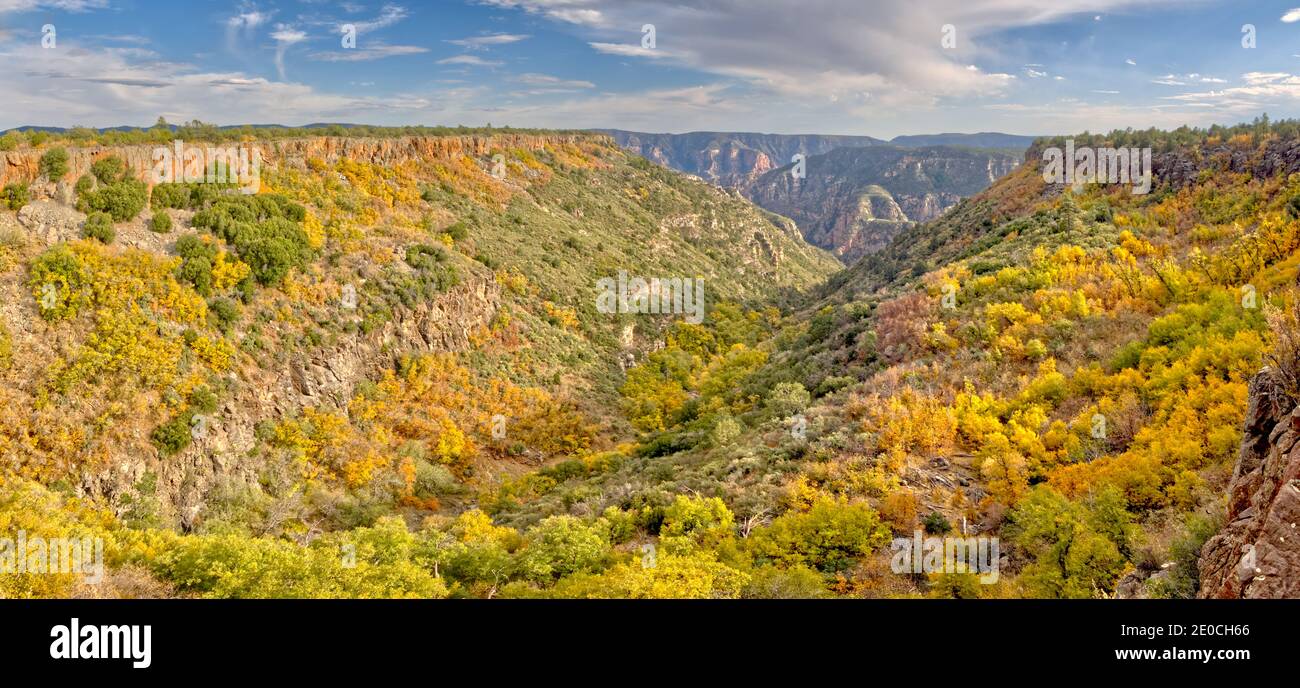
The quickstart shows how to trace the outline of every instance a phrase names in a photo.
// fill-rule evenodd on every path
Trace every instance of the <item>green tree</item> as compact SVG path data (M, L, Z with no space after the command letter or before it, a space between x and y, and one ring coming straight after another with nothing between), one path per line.
M1088 501L1072 501L1044 484L1032 489L1010 514L1006 530L1012 542L1025 551L1033 561L1022 570L1020 580L1032 596L1048 598L1080 598L1095 597L1111 593L1127 562L1124 553L1128 548L1133 529L1132 516L1123 508L1123 497L1116 488L1108 486Z
M573 516L563 515L546 518L528 531L526 545L519 558L518 570L523 577L533 581L550 581L578 572L598 570L608 555L610 548L606 528L599 524L589 524Z
M108 213L102 212L94 212L86 220L83 227L83 236L86 238L92 238L106 244L111 244L115 239L115 231L113 225L112 217Z
M40 174L51 181L58 181L67 174L69 156L66 148L58 147L49 150L41 156L38 166Z
M665 510L663 522L660 528L660 536L668 538L683 538L697 544L707 542L714 542L732 535L735 524L734 516L721 499L678 495L670 506Z
M821 498L806 512L788 512L774 520L770 526L756 530L746 541L750 550L758 559L786 566L806 566L828 574L845 570L859 559L871 553L889 541L890 529L882 523L877 513L865 504Z
M19 210L30 201L30 197L28 185L23 183L12 183L5 186L3 190L3 195L5 203L10 210Z

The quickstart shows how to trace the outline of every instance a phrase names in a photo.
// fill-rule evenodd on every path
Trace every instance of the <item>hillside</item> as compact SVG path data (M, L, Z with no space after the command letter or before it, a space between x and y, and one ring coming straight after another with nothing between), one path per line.
M92 534L105 538L112 575L94 588L71 577L17 577L5 595L553 597L1113 597L1277 596L1296 575L1287 550L1272 543L1294 503L1288 490L1300 315L1294 293L1300 258L1300 122L1240 126L1075 136L1077 146L1151 146L1155 165L1152 193L1134 196L1127 185L1050 186L1041 175L1041 140L1019 167L934 220L910 227L848 271L740 197L647 163L599 136L526 134L424 139L291 139L265 143L272 164L256 197L160 184L151 193L153 209L115 223L107 246L101 220L87 223L94 238L63 241L84 216L64 205L83 152L69 150L63 188L36 178L3 219L3 454L14 463L0 486L0 522L42 533ZM599 279L622 267L643 275L706 275L710 303L704 320L601 314L591 299ZM917 533L999 539L994 577L967 571L898 574L891 563L891 539ZM101 150L75 202L117 213L135 188L106 158L136 159L132 149ZM49 147L16 150L12 169L44 169ZM170 233L144 228L149 213L173 218ZM496 150L509 160L505 180L490 175ZM1242 569L1247 545L1262 558L1254 574Z
M1173 597L1290 594L1294 559L1266 537L1284 527L1294 501L1282 486L1294 463L1284 422L1296 398L1294 383L1251 394L1251 380L1263 365L1284 381L1297 379L1295 285L1300 257L1300 126L1287 122L1205 130L1124 132L1075 138L1078 145L1151 146L1155 151L1155 190L1134 196L1126 186L1051 187L1042 181L1039 156L939 219L907 230L876 256L833 278L815 302L757 333L737 329L731 316L712 319L705 334L681 327L668 346L629 374L625 406L650 439L637 456L606 468L523 479L488 505L497 520L523 527L553 513L663 512L658 542L671 542L684 511L712 526L693 529L695 561L717 561L775 596L1096 597ZM919 530L1000 538L1000 576L988 585L969 574L892 575L887 540ZM1259 571L1242 572L1246 544L1257 552ZM715 576L710 595L751 594L747 587L733 593ZM1228 518L1234 524L1206 546Z
M791 164L768 172L743 187L744 195L762 207L795 220L808 242L826 249L850 263L887 245L894 236L913 223L932 221L963 198L976 194L1019 165L1020 155L1006 152L948 147L904 148L890 145L865 148L841 148L806 159L805 178L795 179Z
M739 197L629 156L604 137L585 134L498 133L481 135L274 138L238 144L259 149L264 163L256 196L216 184L148 184L152 146L76 144L51 138L0 153L7 210L0 214L0 357L0 454L6 465L0 521L39 488L45 499L83 498L127 526L204 533L242 532L308 542L321 532L374 523L380 516L454 514L477 490L556 460L608 449L631 437L626 421L610 413L625 367L659 345L674 315L596 312L599 280L619 276L698 279L708 308L730 303L766 307L791 300L838 268L836 261Z

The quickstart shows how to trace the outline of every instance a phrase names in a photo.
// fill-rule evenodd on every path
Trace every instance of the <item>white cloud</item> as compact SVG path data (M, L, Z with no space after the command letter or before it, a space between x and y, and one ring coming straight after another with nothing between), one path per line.
M226 47L231 53L242 54L247 52L240 47L253 38L258 28L268 24L272 19L274 12L263 12L254 5L246 2L241 4L237 14L228 18L225 22L226 30Z
M1294 108L1300 105L1300 75L1283 72L1250 72L1242 75L1243 85L1221 89L1167 96L1165 100L1174 101L1186 106L1192 106L1205 109L1215 114L1218 118L1245 116L1265 110L1271 111L1276 108Z
M289 26L281 24L270 35L272 39L276 41L275 63L279 77L282 81L286 79L284 57L290 47L307 39L306 33Z
M503 62L486 60L473 55L458 55L451 57L442 59L437 61L437 64L450 65L483 66L483 67L500 66Z
M290 45L306 40L307 34L299 30L288 27L282 26L270 34L272 39L281 44Z
M555 21L559 30L591 46L587 61L641 58L692 70L705 88L647 91L628 83L600 84L619 92L606 92L589 81L531 73L506 78L521 88L520 96L561 96L522 104L487 86L454 86L419 79L422 92L375 100L333 96L301 84L264 82L254 64L215 73L192 66L145 65L144 56L93 51L103 62L67 71L51 92L12 71L6 54L0 92L18 94L11 104L0 98L0 117L12 120L78 120L95 124L151 123L160 113L181 120L178 110L202 105L216 112L186 113L222 122L359 120L398 123L481 123L488 117L520 126L618 126L628 128L760 128L771 131L868 129L877 136L901 128L951 127L955 116L962 126L1049 133L1071 129L1048 110L1021 104L1046 98L1034 85L1065 80L1034 60L1056 65L1045 53L1024 55L993 39L1003 32L1067 20L1078 21L1140 6L1177 5L1184 0L932 0L883 4L850 0L682 0L469 0L529 14L528 22ZM290 21L263 4L245 1L222 30L241 40L234 58L268 54L258 47L279 51L281 68L287 52L330 62L361 61L426 52L426 48L364 40L354 50L338 51L336 38L311 53L306 47L352 17L361 32L376 31L409 18L406 8L391 3L377 12L357 4L320 18L294 16L294 31L312 35L286 42L268 36L274 20ZM443 58L437 64L467 68L501 67L486 50L528 38L523 32L477 34L469 28L449 42L462 54ZM1199 99L1107 109L1107 121L1120 126L1146 126L1158 108L1162 118L1219 99L1209 94ZM1112 56L1099 75L1077 75L1050 92L1057 97L1068 86L1099 102L1122 101L1117 90L1085 94L1123 66ZM950 23L961 27L958 49L940 51L937 27ZM640 49L640 27L648 22L656 25L659 49ZM1222 78L1176 78L1187 84L1226 85ZM574 72L539 60L528 69ZM1016 118L989 118L989 112L1017 113ZM1263 81L1253 87L1278 89L1278 84ZM201 87L189 77L210 76ZM3 5L35 0L0 0Z
M595 88L595 84L585 80L566 80L550 75L535 73L526 73L515 76L514 81L527 85L543 87L553 89L588 89Z
M575 29L595 50L608 55L664 61L737 82L766 94L769 111L772 103L837 102L832 112L818 118L878 116L892 108L931 109L960 98L990 99L1015 93L1018 82L1049 77L1047 70L1030 65L1020 81L1009 74L967 68L985 59L1001 64L1004 60L985 39L1004 30L1040 25L1074 17L1083 12L1113 11L1140 5L1176 5L1180 0L1001 0L929 0L925 2L874 3L857 0L794 2L787 0L747 0L743 2L663 2L653 0L475 0L481 4L511 8L561 21L572 21L577 10L597 12ZM947 23L961 27L957 50L939 50L939 28ZM642 24L655 25L659 48L640 48ZM872 93L868 106L856 94Z
M107 8L108 4L107 0L0 0L0 14L12 12L25 12L37 10L58 10L70 12L82 12Z
M1281 16L1281 21L1285 23L1293 23L1300 20L1300 8L1293 8Z
M49 51L35 46L13 46L0 52L5 69L0 71L0 91L10 95L0 101L0 129L29 124L56 126L150 126L160 114L172 121L199 119L227 124L275 122L293 126L325 120L412 122L437 107L426 95L401 95L363 98L319 93L308 85L273 81L239 72L198 70L192 65L151 60L137 63L115 52L76 45L69 40L68 49Z
M540 14L556 20L579 25L599 26L607 23L605 15L595 7L601 4L598 0L477 0L480 4L505 8L520 9L533 14Z
M655 48L645 48L639 45L631 45L597 42L590 42L590 46L599 52L607 54L632 57L643 57L651 59L661 59L673 56L670 52Z
M450 40L445 41L468 49L478 49L490 46L510 44L528 39L529 35L519 34L513 34L500 33L488 35L471 37L467 38Z
M1164 75L1152 80L1152 83L1171 86L1185 86L1191 83L1201 83L1212 84L1227 83L1224 79L1204 75L1197 73L1191 73L1183 75L1171 74Z
M371 61L390 57L420 54L428 52L428 48L419 46L401 45L375 44L357 48L335 51L312 52L308 57L314 61L335 62L352 62Z
M266 23L270 20L271 15L255 10L249 10L230 17L227 21L227 26L239 29L253 29Z
M379 16L372 20L357 22L347 22L354 26L358 34L362 34L389 27L409 17L409 11L404 7L393 4L386 4L381 8Z

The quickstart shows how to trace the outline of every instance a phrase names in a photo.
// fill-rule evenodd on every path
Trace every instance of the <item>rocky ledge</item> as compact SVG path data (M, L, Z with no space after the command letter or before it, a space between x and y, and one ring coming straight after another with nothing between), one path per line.
M1300 598L1300 488L1300 409L1293 398L1283 392L1272 373L1267 368L1252 380L1240 452L1229 488L1227 521L1223 529L1206 543L1199 560L1201 585L1199 595L1204 598Z

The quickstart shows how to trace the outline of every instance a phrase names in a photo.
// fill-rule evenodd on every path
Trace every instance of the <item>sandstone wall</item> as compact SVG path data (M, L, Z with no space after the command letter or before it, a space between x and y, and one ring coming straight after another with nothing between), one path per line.
M518 148L535 151L551 145L597 140L613 145L609 137L583 134L532 135L504 133L489 135L365 138L321 136L241 143L208 144L201 142L185 143L186 147L226 147L237 146L260 150L264 162L269 165L303 166L309 158L317 158L332 164L343 158L378 164L389 165L417 159L433 160L454 158L461 155L484 156L495 150ZM152 184L155 145L139 144L124 146L65 146L69 154L69 171L62 181L72 182L88 172L95 161L114 155L122 159L137 178ZM0 152L0 186L13 182L61 181L57 180L38 180L39 159L48 148ZM161 147L171 148L173 143Z

